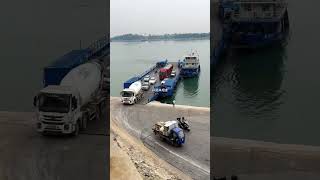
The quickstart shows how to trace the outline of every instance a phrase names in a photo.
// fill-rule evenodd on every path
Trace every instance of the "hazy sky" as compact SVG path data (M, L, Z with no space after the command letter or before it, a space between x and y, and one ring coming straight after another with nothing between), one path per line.
M110 5L110 17L111 15L110 23L111 37L118 35L130 33L145 34L143 33L152 34L179 33L210 32L210 0L111 0Z

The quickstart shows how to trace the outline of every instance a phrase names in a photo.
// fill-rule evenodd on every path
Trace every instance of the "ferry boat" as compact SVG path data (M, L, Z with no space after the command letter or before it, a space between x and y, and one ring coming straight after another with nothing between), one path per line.
M189 55L185 56L183 60L179 62L181 68L180 72L180 76L183 77L194 77L199 75L200 73L200 66L199 55L195 52L191 52Z
M266 46L270 45L281 44L285 43L289 33L289 20L288 15L287 4L285 0L220 0L219 9L219 15L221 20L226 26L225 32L226 31L230 34L230 45L235 48L257 48Z

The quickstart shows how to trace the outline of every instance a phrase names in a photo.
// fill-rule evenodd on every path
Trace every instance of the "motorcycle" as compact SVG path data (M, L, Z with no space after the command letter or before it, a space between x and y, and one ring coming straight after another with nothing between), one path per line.
M190 131L190 126L187 120L186 121L184 117L179 118L181 117L178 117L177 119L179 127L182 129L189 131Z

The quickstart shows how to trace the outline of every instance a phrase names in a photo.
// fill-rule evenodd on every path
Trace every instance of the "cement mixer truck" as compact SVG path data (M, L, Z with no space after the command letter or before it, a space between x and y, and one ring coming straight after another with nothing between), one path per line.
M142 87L141 81L140 80L131 84L128 88L124 88L120 94L121 96L121 102L124 104L132 104L130 105L137 103L142 97L143 96Z
M105 82L106 72L105 74L106 69L103 64L102 60L90 60L90 62L80 64L68 71L59 84L52 83L44 87L34 98L34 105L36 109L37 126L37 130L41 133L45 134L50 133L57 133L79 135L79 130L87 128L87 122L101 117L107 96L107 90L103 87L107 87ZM56 77L55 74L60 76L59 72L63 72L58 67L55 71L52 66L48 71L52 74L44 79L49 81L49 77Z

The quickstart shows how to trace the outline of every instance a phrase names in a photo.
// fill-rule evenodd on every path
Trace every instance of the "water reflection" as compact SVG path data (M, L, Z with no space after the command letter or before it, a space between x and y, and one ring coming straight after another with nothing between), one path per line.
M231 50L228 55L218 67L212 75L211 94L212 92L211 105L214 109L214 135L238 138L251 139L268 139L272 138L272 134L270 134L270 130L276 127L281 115L280 110L280 106L286 101L286 92L283 87L283 80L285 75L286 63L286 51L284 47L280 49L267 49L262 51L250 52Z
M183 93L185 97L193 97L198 95L199 91L199 77L195 77L193 78L187 78L183 79L182 83L183 87Z
M187 99L191 99L199 94L200 89L199 88L199 76L197 77L189 78L185 78L180 80L177 85L177 88L173 96L164 98L160 100L160 102L170 104L172 104L173 100L176 100L177 102L177 98L180 100L182 100L179 98ZM177 97L177 94L180 94L176 92L179 91L181 92L181 89L183 92L183 96L181 97Z
M232 59L237 59L237 63L235 64L233 74L230 75L233 77L232 92L235 99L235 104L241 112L250 117L273 118L277 115L277 110L284 100L285 90L281 89L284 73L284 65L285 49L281 49L279 50L272 50L255 53L234 53Z

